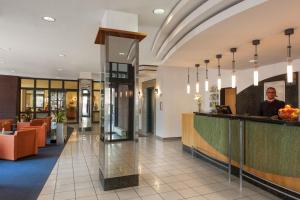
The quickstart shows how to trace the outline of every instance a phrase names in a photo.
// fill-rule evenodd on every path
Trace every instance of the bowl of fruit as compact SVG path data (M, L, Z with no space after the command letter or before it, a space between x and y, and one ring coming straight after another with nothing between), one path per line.
M300 109L298 108L293 108L289 105L285 105L285 107L280 109L279 108L278 114L281 119L290 121L294 121L298 120L298 117L300 113Z

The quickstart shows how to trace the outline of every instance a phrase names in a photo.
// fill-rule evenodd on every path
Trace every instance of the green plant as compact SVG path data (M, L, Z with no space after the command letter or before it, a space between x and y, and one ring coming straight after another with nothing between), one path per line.
M25 122L29 122L30 121L32 117L32 113L31 108L26 108L25 112L22 116L22 117Z
M60 110L55 114L56 120L56 122L59 123L64 123L65 119L65 114L64 110Z

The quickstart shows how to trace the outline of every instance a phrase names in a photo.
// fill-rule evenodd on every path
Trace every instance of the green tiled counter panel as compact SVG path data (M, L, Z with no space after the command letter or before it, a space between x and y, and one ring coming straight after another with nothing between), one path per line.
M246 140L245 147L246 151L245 160L246 165L260 171L276 174L284 176L296 177L300 177L300 127L294 126L289 126L256 122L246 121Z
M300 127L257 122L247 121L245 123L245 164L248 166L260 171L285 176L300 177ZM195 115L194 122L194 126L197 131L197 133L213 147L222 154L227 156L229 119L225 118L212 117L197 115ZM239 120L231 120L232 128L232 160L239 162Z
M228 156L228 134L229 120L224 118L209 117L205 116L195 115L194 124L194 126L197 131L197 133L213 147L218 151L224 155ZM239 160L239 121L237 120L233 120L231 121L232 133L232 159L238 162Z

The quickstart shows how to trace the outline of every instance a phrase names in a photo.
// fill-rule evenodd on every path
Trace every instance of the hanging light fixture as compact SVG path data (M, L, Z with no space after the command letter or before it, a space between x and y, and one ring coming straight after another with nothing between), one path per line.
M260 44L260 40L253 40L252 43L255 47L255 52L253 61L254 65L253 80L253 82L254 86L258 86L259 82L258 66L258 45Z
M205 86L205 90L207 93L209 89L208 74L208 63L211 61L208 60L203 61L205 62L206 68L206 73Z
M221 89L221 71L220 67L221 69L220 64L220 60L222 57L221 53L220 55L219 53L218 55L216 55L217 60L218 58L218 74L217 87L220 92Z
M237 50L237 48L231 48L230 50L232 53L232 88L236 88L236 76L235 72L236 70L235 66L236 68L235 63L235 54Z
M190 79L189 70L189 66L188 69L188 74L187 85L186 90L187 94L190 94Z
M288 37L287 55L287 81L288 83L292 83L293 81L293 68L292 61L291 50L292 46L291 45L290 36L294 34L294 29L292 28L290 28L285 30L285 35L289 36Z
M200 64L195 64L196 70L197 70L196 79L197 83L196 81L196 93L199 93L200 91L199 77L198 69L200 66Z

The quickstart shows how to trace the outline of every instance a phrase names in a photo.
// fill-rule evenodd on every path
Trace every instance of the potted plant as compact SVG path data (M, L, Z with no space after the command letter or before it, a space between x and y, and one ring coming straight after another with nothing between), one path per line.
M64 110L59 110L56 114L55 116L56 120L56 143L59 144L64 144L64 126L65 118L65 114Z
M196 94L194 99L197 104L198 108L198 112L201 112L201 108L203 99L201 95L200 94Z

